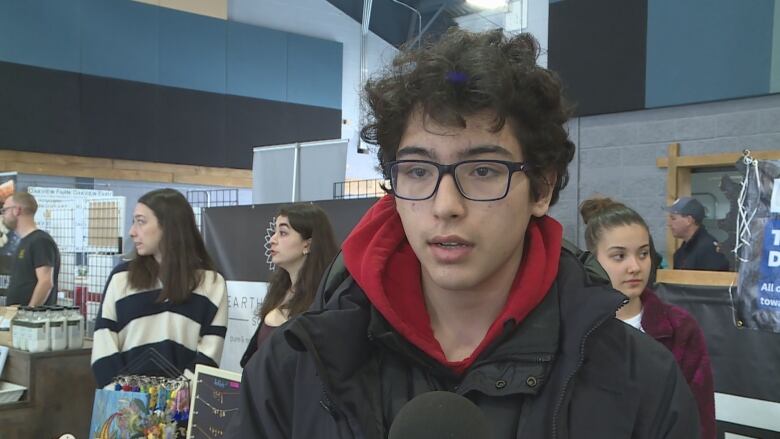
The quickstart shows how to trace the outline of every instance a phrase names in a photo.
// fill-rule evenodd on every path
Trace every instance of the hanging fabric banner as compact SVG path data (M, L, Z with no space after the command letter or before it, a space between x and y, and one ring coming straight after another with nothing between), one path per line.
M739 269L739 279L734 302L737 324L752 329L780 333L780 161L760 161L752 159L748 154L736 164L744 173L745 177L739 201L740 212L737 224L737 242L736 251Z

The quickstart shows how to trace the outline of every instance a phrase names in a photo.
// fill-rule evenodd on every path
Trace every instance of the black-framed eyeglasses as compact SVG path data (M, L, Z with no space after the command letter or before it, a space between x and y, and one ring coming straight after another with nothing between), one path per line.
M527 172L529 165L525 162L515 162L499 160L466 160L447 165L425 160L400 160L387 163L385 173L389 177L394 195L401 199L417 201L429 199L435 194L444 175L451 174L459 191L464 198L474 201L494 201L504 198L508 193L512 177L515 172Z
M15 205L11 206L8 206L0 208L0 215L4 214L7 211L14 208L19 207Z

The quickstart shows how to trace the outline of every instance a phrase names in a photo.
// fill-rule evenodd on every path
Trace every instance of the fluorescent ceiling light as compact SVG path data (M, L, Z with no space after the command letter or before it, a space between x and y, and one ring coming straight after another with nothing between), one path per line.
M507 6L508 0L466 0L466 3L470 4L477 7L487 9L492 9L499 8Z

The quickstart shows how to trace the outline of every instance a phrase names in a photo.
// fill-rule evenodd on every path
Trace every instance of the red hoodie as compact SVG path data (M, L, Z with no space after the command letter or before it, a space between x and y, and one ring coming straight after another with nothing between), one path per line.
M562 236L562 225L548 216L531 219L526 232L523 259L519 267L504 309L490 327L483 340L470 356L460 361L448 361L438 341L434 336L421 287L421 270L420 263L407 240L400 218L396 210L394 197L388 195L376 203L364 216L342 245L345 266L371 302L395 330L410 342L436 360L459 374L464 372L478 357L481 352L499 335L504 324L511 319L518 324L541 302L557 275Z

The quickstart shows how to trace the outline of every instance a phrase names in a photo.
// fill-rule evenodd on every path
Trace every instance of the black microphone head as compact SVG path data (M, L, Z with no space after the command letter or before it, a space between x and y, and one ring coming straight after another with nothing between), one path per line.
M408 402L401 408L391 425L388 439L490 439L488 420L479 407L466 398L451 392L441 391L435 391L419 395Z

